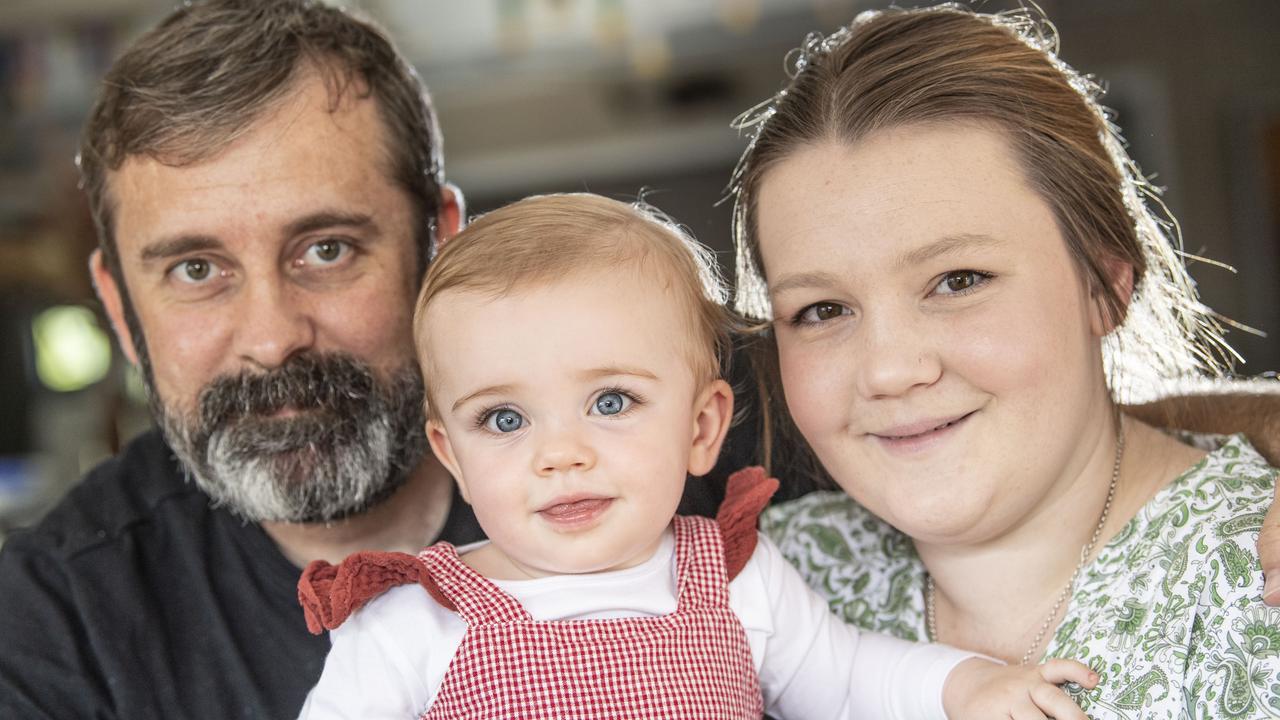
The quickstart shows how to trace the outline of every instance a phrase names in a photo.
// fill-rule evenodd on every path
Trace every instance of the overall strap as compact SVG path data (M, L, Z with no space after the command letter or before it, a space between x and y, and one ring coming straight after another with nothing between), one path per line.
M719 528L715 521L705 517L677 515L673 522L676 562L677 612L714 607L723 607L728 605L728 579L724 561L723 545Z
M466 564L460 559L454 546L446 542L440 542L424 550L419 557L425 564L439 589L469 626L511 622L532 621L532 617L519 602Z
M758 516L778 487L778 480L767 477L761 467L749 467L734 473L729 479L725 498L715 520L691 516L676 516L673 523L675 536L678 608L725 606L728 602L728 584L745 566L754 552L757 538L756 524Z
M374 598L396 586L416 583L421 585L435 600L448 609L455 609L437 587L425 565L418 557L398 552L356 552L336 566L322 560L312 561L304 571L298 583L298 600L303 609L309 632L317 634L337 628L353 613Z
M716 521L720 528L724 547L725 563L730 582L737 577L754 552L758 539L757 531L758 517L780 485L777 479L768 477L763 467L754 466L742 469L732 474L727 482L725 497L716 515Z

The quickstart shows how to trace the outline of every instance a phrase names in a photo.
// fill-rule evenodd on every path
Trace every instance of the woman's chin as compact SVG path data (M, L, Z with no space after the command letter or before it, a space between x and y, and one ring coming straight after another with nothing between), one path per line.
M954 464L943 463L940 467L917 467L907 471L882 469L878 472L859 473L857 482L842 484L842 489L856 501L900 531L923 543L969 544L991 539L1000 533L998 516L992 512L1000 493L986 481L975 482L975 478L984 477L990 479L990 475L976 475Z

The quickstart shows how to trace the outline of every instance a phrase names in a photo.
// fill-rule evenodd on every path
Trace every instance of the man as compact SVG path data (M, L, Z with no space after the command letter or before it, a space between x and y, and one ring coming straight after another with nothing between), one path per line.
M158 426L92 472L35 530L13 534L0 557L0 718L293 717L319 674L329 640L307 634L294 589L301 567L314 558L336 562L358 548L415 551L439 538L462 543L480 535L443 469L423 449L420 383L413 370L409 314L431 242L456 233L462 213L460 196L443 182L435 117L415 77L380 32L335 10L300 0L215 0L184 6L134 44L112 67L86 127L81 156L83 178L101 239L90 269L126 355L142 369ZM734 465L755 443L739 437L725 464Z
M299 567L318 557L336 562L357 549L382 548L413 552L440 538L462 543L481 537L445 470L424 449L421 397L409 327L413 303L434 233L443 239L458 231L461 198L443 182L434 113L414 74L377 30L334 9L306 2L229 1L183 7L129 49L111 70L85 129L80 162L102 246L90 259L93 278L128 359L141 367L161 433L149 432L95 471L33 532L14 535L0 560L0 717L293 717L320 671L329 640L307 634L295 596Z

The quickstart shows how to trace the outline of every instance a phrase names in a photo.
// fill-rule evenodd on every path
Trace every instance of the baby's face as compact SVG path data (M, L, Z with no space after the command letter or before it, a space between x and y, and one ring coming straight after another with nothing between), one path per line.
M678 300L638 272L616 268L576 273L553 285L519 289L500 298L468 291L447 291L433 301L425 315L429 381L438 417L426 426L433 450L454 475L496 551L511 565L504 571L514 577L593 572L630 567L650 557L675 512L689 470L706 473L720 442L706 443L720 425L715 413L731 411L732 397L725 382L698 383L690 366L686 325Z

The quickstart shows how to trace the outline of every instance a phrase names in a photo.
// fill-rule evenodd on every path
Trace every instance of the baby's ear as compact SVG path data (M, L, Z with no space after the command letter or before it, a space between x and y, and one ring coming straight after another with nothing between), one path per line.
M434 455L453 477L459 488L461 495L470 504L468 489L455 456L445 427L439 420L427 420L425 430L429 445Z
M694 404L693 431L688 467L688 473L695 476L700 476L709 472L714 467L733 416L734 399L732 390L728 383L721 379L717 379L706 386L699 394Z

